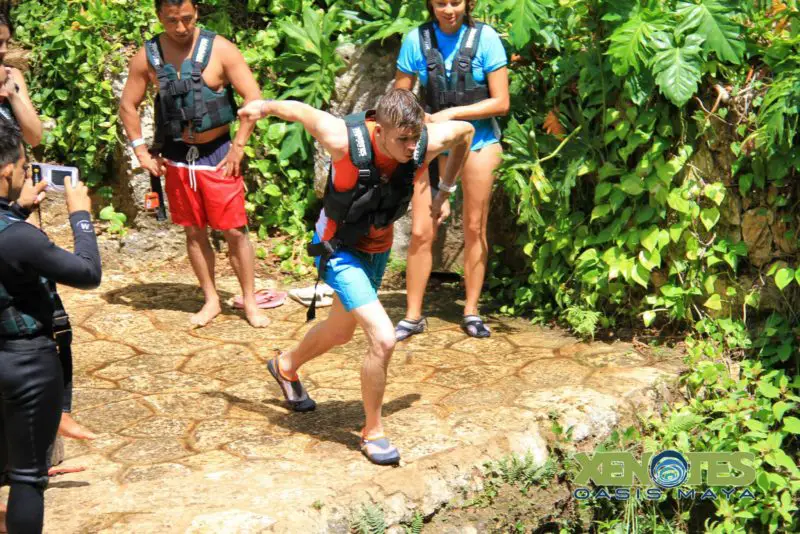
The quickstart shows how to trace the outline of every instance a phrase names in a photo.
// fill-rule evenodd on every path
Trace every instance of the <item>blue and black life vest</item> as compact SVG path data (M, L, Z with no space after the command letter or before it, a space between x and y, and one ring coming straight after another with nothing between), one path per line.
M30 337L42 333L45 327L41 322L34 317L19 310L14 305L14 298L7 290L1 281L0 284L0 338L11 338ZM40 277L40 282L53 305L53 316L52 333L56 338L62 333L70 330L69 320L60 298L56 290L56 284L46 278ZM0 211L0 234L12 225L24 221L5 211Z
M211 58L215 33L207 30L201 30L190 60L185 58L180 69L180 78L173 64L165 63L160 46L159 35L145 42L145 50L148 61L155 71L159 85L159 92L156 98L155 109L156 137L156 144L161 146L166 138L181 142L184 129L189 128L190 132L199 133L223 126L235 120L237 109L232 88L230 84L220 91L213 91L204 81L202 75Z
M477 83L474 78L472 70L472 62L477 51L481 33L484 24L476 22L474 26L469 26L462 38L460 46L452 65L450 77L447 73L444 58L438 47L433 21L419 26L420 41L427 64L428 80L424 88L425 101L428 112L433 113L453 107L472 104L486 99L490 96L488 86L484 83Z
M425 163L428 141L427 130L424 125L412 159L397 166L391 177L385 177L375 165L370 133L365 120L374 118L375 110L369 110L344 117L347 128L350 160L358 170L358 180L352 189L339 192L334 189L332 165L331 167L323 199L325 215L336 223L336 232L330 240L307 245L307 249L310 256L320 256L319 278L323 277L326 262L339 247L354 247L360 238L368 234L371 227L386 228L400 218L407 212L414 190L414 179L419 168ZM307 316L309 320L314 319L315 300L313 300Z

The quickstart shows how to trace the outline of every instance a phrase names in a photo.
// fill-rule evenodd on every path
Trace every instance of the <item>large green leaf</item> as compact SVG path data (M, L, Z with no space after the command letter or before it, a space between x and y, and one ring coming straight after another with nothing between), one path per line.
M678 47L671 44L662 46L661 51L656 55L653 66L653 71L656 76L656 82L663 94L676 105L683 106L695 93L701 77L701 59L700 54L703 38L696 34L687 36L683 47Z
M743 32L743 27L732 19L732 15L736 14L735 3L719 0L703 0L687 1L683 0L678 3L677 13L685 17L678 28L678 33L687 33L695 31L704 37L703 49L707 52L714 51L719 59L739 65L741 61L745 47L744 42L738 38Z
M786 287L794 280L795 276L795 271L790 268L781 268L777 273L775 277L775 281L778 288L782 291Z
M702 209L700 216L701 220L707 231L710 231L717 223L719 221L720 215L718 208L711 206L713 207Z
M612 57L612 69L617 76L625 76L632 68L635 73L639 73L647 64L651 51L654 46L653 41L663 35L659 30L664 30L664 25L657 20L653 21L647 20L647 16L640 12L635 14L626 22L617 28L611 35L609 39L610 43L607 54Z
M548 3L535 0L505 0L494 8L493 13L502 16L505 20L512 21L509 32L510 42L518 49L524 48L532 39L534 33L540 31L540 25L539 21L547 17L547 13L543 5Z

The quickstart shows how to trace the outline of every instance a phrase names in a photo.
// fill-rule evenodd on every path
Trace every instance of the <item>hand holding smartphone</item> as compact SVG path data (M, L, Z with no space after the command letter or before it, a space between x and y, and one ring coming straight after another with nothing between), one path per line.
M75 167L54 165L41 163L32 163L31 167L34 185L42 180L48 184L46 188L47 191L58 191L63 192L65 189L65 181L69 181L74 189L79 184L79 170Z

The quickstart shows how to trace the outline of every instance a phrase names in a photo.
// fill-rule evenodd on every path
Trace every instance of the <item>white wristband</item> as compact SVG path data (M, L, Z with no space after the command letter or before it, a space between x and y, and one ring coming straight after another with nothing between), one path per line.
M452 193L456 190L457 186L456 182L449 186L440 181L438 186L438 190L441 191L448 193Z
M130 142L130 144L131 148L135 150L138 146L144 145L147 142L141 137Z

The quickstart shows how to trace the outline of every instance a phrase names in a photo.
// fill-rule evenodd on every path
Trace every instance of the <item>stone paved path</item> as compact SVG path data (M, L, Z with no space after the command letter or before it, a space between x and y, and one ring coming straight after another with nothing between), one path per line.
M557 413L579 441L600 438L636 409L647 409L655 397L653 384L676 375L681 365L676 356L643 356L627 344L582 344L560 331L538 328L520 320L492 321L494 335L488 340L469 339L457 327L460 310L449 295L439 296L449 303L431 303L431 332L400 344L391 363L385 409L387 431L403 454L402 468L381 468L371 465L358 453L358 430L362 422L358 373L365 348L364 335L307 365L300 373L319 406L312 414L292 414L284 407L264 362L306 333L305 309L291 301L269 313L274 323L266 330L253 330L229 308L208 327L190 331L187 319L202 303L191 275L184 272L126 274L111 271L100 288L91 292L64 290L64 300L73 320L75 339L75 417L101 436L91 444L67 441L65 466L88 466L88 471L54 478L47 492L46 532L65 534L76 532L346 532L351 508L372 498L384 504L389 522L410 518L415 508L429 514L475 480L475 466L513 451L544 455L548 414ZM381 297L394 319L402 316L404 295L391 292ZM224 298L238 290L234 278L219 281Z

